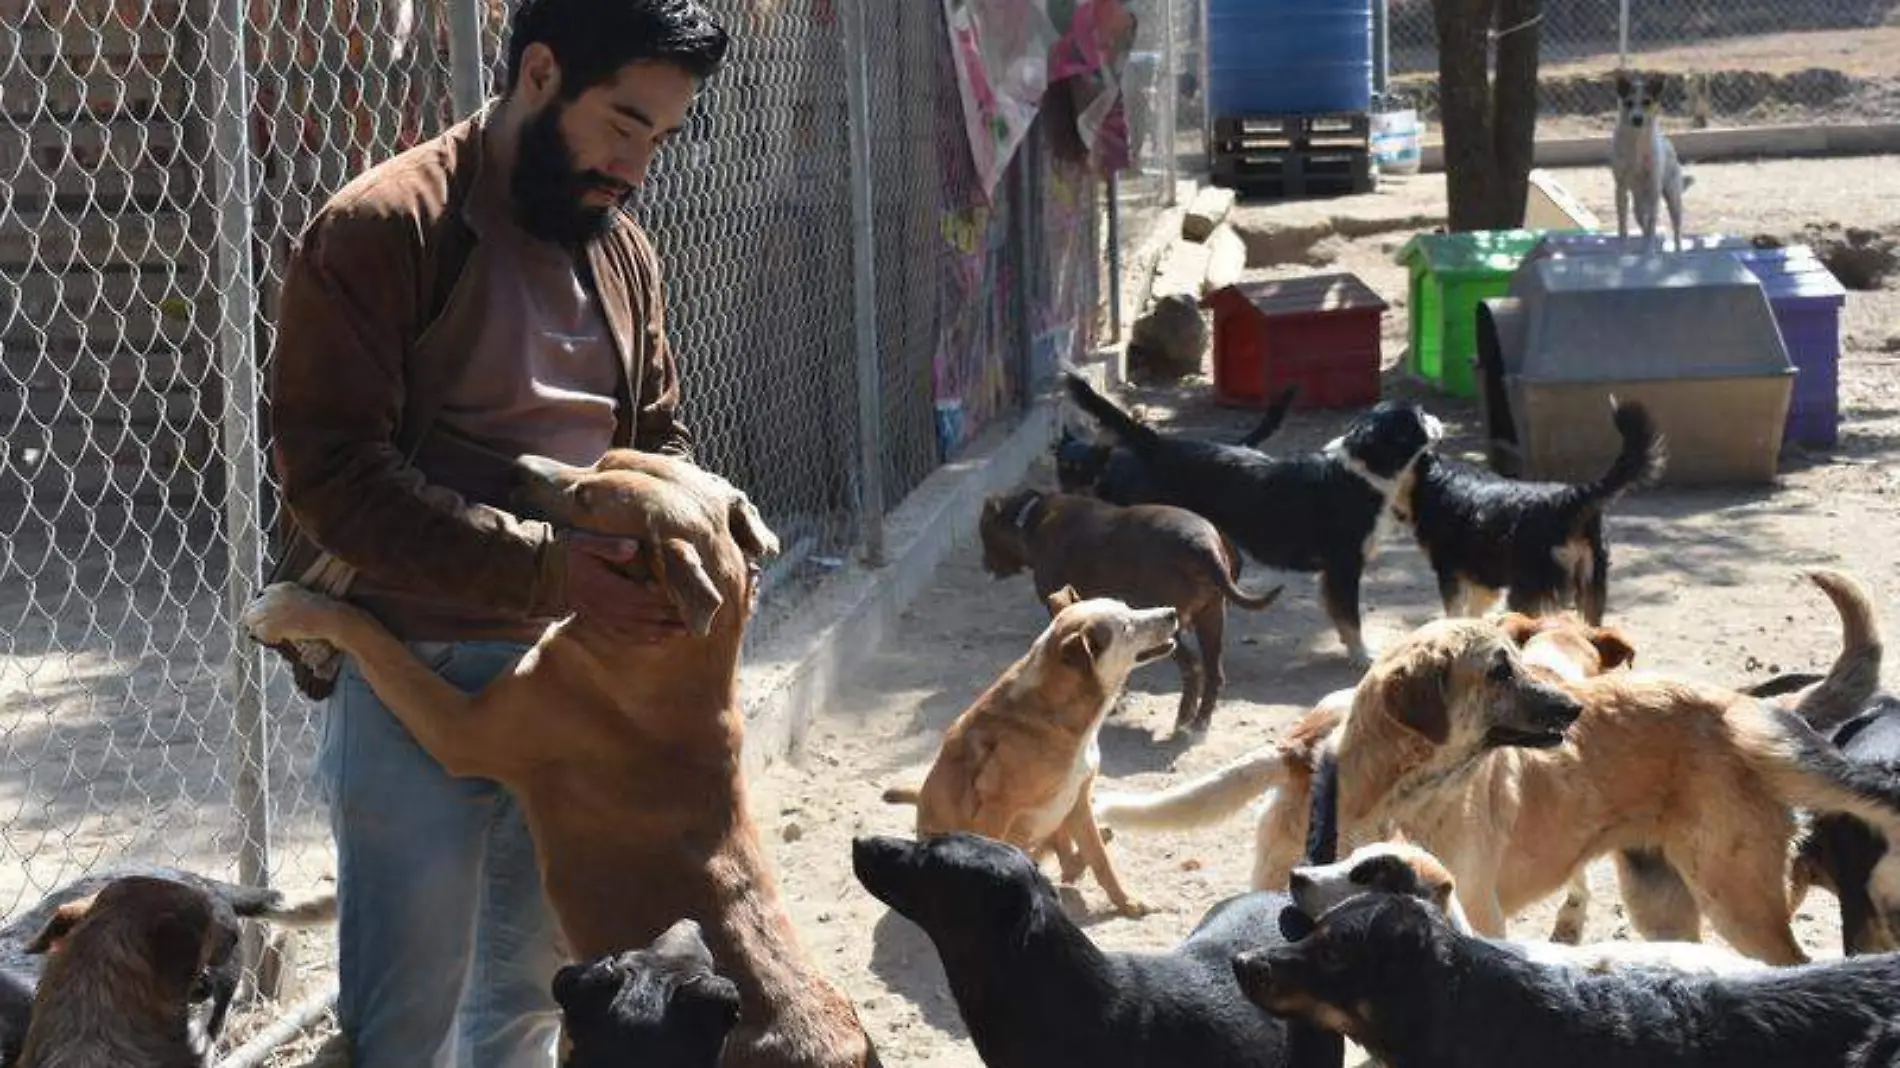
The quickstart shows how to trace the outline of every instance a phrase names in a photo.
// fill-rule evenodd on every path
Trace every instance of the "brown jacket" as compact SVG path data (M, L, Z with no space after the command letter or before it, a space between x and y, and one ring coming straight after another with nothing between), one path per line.
M283 502L273 580L297 581L340 597L371 588L522 618L522 638L565 612L566 551L546 524L510 515L503 502L469 500L453 488L430 482L412 462L483 319L485 271L467 269L484 251L461 215L482 159L482 129L474 118L365 172L338 191L305 228L291 256L281 298L270 378L274 460ZM642 230L623 211L615 227L587 250L594 284L622 363L614 444L688 456L693 439L678 418L679 375L664 333L664 310L657 256ZM333 653L304 648L297 683L310 696L323 696L335 671Z

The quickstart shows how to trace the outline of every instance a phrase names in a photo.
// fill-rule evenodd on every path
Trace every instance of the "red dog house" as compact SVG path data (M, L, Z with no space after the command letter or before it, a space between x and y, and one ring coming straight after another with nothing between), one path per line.
M1337 408L1365 406L1376 402L1380 396L1381 326L1387 303L1352 273L1331 273L1226 286L1206 298L1213 311L1213 382L1216 402L1229 406L1265 408L1291 384L1301 387L1295 408Z

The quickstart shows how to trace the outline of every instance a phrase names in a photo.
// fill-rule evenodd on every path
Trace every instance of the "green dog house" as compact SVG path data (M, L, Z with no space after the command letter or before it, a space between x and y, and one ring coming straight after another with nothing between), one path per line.
M1455 397L1475 397L1476 311L1480 300L1506 295L1513 275L1529 252L1545 234L1562 231L1523 229L1517 230L1419 234L1395 254L1394 261L1408 268L1409 345L1405 366L1408 373Z

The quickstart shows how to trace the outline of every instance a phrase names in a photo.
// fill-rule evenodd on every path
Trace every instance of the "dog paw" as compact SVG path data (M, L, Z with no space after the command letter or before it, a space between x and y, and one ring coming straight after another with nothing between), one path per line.
M277 583L265 588L243 611L240 621L250 635L267 644L303 639L323 638L327 636L327 623L332 618L337 602L292 583Z
M1563 944L1576 945L1581 943L1582 931L1581 921L1566 916L1559 918L1553 927L1550 941Z
M1131 919L1139 919L1155 913L1157 909L1138 899L1128 898L1117 904L1117 910L1123 917Z

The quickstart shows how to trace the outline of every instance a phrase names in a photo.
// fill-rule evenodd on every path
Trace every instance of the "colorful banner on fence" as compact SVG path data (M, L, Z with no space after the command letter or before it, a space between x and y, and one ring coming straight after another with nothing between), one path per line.
M1046 0L1048 15L1062 33L1048 63L1048 84L1071 93L1077 130L1097 172L1105 175L1125 169L1131 161L1129 130L1121 88L1121 73L1136 39L1137 18L1121 0Z
M1048 83L1048 59L1058 35L1046 12L1044 0L943 0L963 106L965 128L970 141L978 183L986 196L992 196L997 182L1036 115Z

